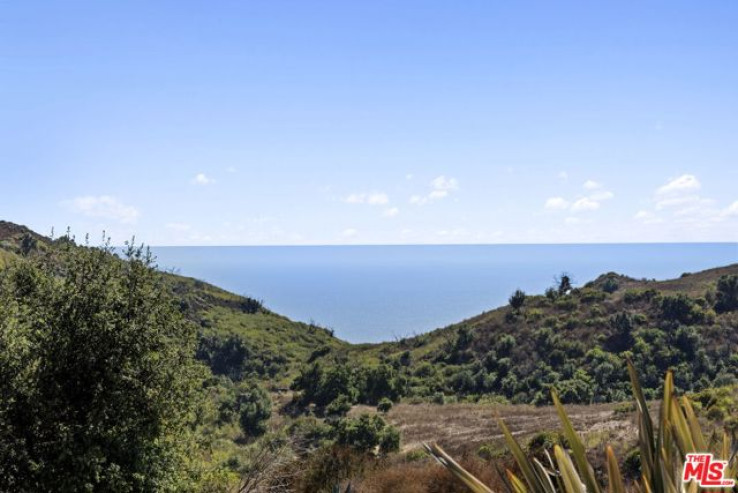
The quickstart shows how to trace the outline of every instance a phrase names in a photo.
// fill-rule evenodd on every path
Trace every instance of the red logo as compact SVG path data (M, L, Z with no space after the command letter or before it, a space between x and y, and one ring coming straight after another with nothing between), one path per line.
M724 477L728 465L728 461L714 460L712 454L708 453L700 453L698 454L687 454L683 472L683 482L688 482L694 479L701 488L720 488L733 487L735 484L735 480Z

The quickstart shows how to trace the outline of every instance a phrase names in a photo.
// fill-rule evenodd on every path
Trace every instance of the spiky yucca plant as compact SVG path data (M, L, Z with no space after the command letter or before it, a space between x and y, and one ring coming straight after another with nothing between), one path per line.
M717 457L730 463L724 477L735 478L738 472L738 461L729 436L725 432L720 436L715 430L707 440L703 434L691 403L686 397L679 398L675 395L672 375L669 371L665 377L658 429L653 423L635 369L629 361L628 368L635 399L639 430L639 444L643 477L631 486L634 491L645 493L696 493L699 486L693 481L686 484L681 481L686 453L711 452ZM560 419L570 450L565 450L558 445L554 446L553 457L546 453L546 465L535 458L528 457L502 420L498 421L508 446L520 470L520 477L507 469L501 477L509 491L515 493L533 492L538 493L603 493L603 488L586 456L586 450L567 415L556 393L552 392L554 404ZM491 489L465 470L436 444L425 445L429 453L475 493L494 493ZM609 445L606 449L607 479L607 493L626 492L625 482L612 449Z

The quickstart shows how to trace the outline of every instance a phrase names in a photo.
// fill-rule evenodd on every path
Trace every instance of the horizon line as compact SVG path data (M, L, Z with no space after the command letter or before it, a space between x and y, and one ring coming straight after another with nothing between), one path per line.
M665 241L621 242L531 242L489 243L355 243L343 243L339 244L329 243L283 244L204 244L182 245L161 244L157 245L144 243L145 246L156 248L193 248L208 247L219 248L260 247L416 247L433 246L437 247L456 246L577 246L600 245L666 245L705 244L738 245L738 240L719 240L717 241Z

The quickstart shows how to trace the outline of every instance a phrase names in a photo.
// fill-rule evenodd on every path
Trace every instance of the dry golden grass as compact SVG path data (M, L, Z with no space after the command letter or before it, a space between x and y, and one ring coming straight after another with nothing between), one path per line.
M400 461L387 464L370 472L358 482L353 483L354 491L362 493L468 493L468 488L433 459L429 459L412 463ZM464 468L472 473L486 484L502 487L501 482L495 468L488 462L471 456L467 456L459 459Z
M551 406L539 407L523 405L475 404L396 404L386 416L387 421L401 430L403 452L420 449L424 442L437 442L446 450L455 454L476 452L482 444L502 443L502 434L496 422L497 417L502 417L514 435L524 444L530 436L543 431L560 429L560 424L555 409ZM618 404L566 405L569 416L576 427L585 438L589 437L591 446L595 447L605 440L611 443L636 440L637 426L631 414L618 414L613 411ZM350 415L376 412L374 408L366 406L355 406Z

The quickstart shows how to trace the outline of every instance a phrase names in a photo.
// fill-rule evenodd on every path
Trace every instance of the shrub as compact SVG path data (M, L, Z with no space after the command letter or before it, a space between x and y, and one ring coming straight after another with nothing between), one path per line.
M721 276L717 283L715 311L721 313L738 309L738 276L734 275L729 276Z
M271 401L267 392L259 386L254 385L246 388L240 392L238 397L239 417L239 423L243 431L247 436L256 437L260 436L266 432L267 426L267 421L271 416Z
M577 307L577 300L570 297L558 299L555 303L556 308L560 310L569 311L574 311Z
M380 453L387 454L394 452L398 452L400 449L400 434L398 430L391 426L385 426L381 433L379 443L379 449Z
M378 415L371 416L367 414L363 414L355 419L345 418L341 419L336 425L337 435L337 443L347 446L359 451L369 451L380 445L380 451L384 453L399 450L399 432L391 426L387 425L383 418Z
M518 311L523 305L526 299L526 295L524 291L517 289L512 294L509 299L509 303L514 310Z
M384 399L381 399L377 406L377 410L380 412L385 413L389 412L393 405L393 403L390 399L386 398L382 398Z
M120 260L107 245L99 248L77 247L70 240L53 245L48 255L38 255L7 268L0 275L0 465L0 491L148 491L176 489L185 481L192 480L183 473L186 449L194 445L190 439L195 410L198 406L204 373L194 359L195 327L184 319L161 275L155 270L152 256L141 247L127 246Z
M663 297L660 304L661 314L664 319L687 324L699 321L701 312L692 299L682 293L675 295L668 295Z
M558 297L559 295L557 289L552 287L550 287L545 290L545 297L550 301L555 301Z
M613 293L618 290L619 286L617 280L613 277L608 277L604 282L602 286L602 290L607 293L609 294Z
M339 396L326 406L325 411L325 415L335 417L338 416L345 416L351 409L352 403L348 396L342 394Z
M565 445L565 439L560 433L553 431L544 431L536 434L528 440L527 448L529 455L534 456L540 459L545 458L545 451L552 452L554 445Z

